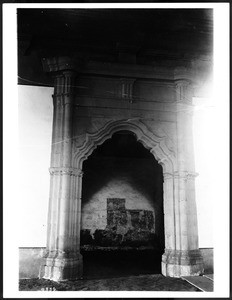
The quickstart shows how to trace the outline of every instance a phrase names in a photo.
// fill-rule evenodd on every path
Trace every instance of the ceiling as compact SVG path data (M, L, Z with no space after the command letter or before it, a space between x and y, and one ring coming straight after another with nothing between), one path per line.
M212 9L18 9L18 66L19 84L52 85L50 77L42 71L41 57L46 57L64 55L78 55L88 60L92 60L112 62L117 62L121 53L126 53L136 57L136 64L149 65L169 65L174 66L185 65L196 68L203 73L209 73L212 68L213 30L213 14Z

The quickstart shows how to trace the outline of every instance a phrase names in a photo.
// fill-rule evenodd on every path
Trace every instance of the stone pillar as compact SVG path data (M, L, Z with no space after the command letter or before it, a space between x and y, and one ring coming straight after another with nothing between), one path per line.
M203 261L199 250L198 241L198 236L197 217L195 197L195 177L193 145L192 122L192 105L191 86L189 81L185 80L179 80L176 85L177 99L176 105L177 111L176 113L177 117L176 121L177 127L177 152L178 170L169 175L172 177L173 183L173 219L175 235L174 237L175 241L171 246L168 243L165 248L165 252L162 258L162 273L166 276L178 277L182 276L199 275L203 272ZM167 179L166 178L164 186L168 184ZM170 205L171 201L166 200ZM166 189L170 190L171 186ZM165 220L165 227L166 225L166 218Z
M163 174L164 180L163 188L164 200L164 209L165 239L165 249L168 250L175 249L175 235L176 237L175 228L175 202L171 200L174 199L173 181L173 177L171 173L165 173Z
M51 177L50 186L50 193L48 217L47 247L44 259L40 272L40 277L57 281L69 279L79 279L82 275L82 257L79 251L79 234L80 228L78 223L80 212L80 197L76 195L76 184L79 180L80 171L72 166L72 133L73 119L72 121L74 98L75 73L70 71L64 71L55 77L55 86L53 98L54 107L51 161L50 173Z

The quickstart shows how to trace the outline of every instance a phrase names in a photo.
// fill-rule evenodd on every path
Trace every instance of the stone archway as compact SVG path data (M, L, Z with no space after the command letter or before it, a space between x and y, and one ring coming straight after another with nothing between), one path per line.
M181 197L186 191L187 186L186 181L190 187L195 174L186 173L178 171L175 152L172 148L172 143L166 135L160 136L155 131L151 132L143 123L137 120L132 122L125 120L117 120L108 123L95 133L91 134L86 133L84 142L80 147L74 148L72 158L72 168L50 168L50 172L53 180L51 189L52 197L49 210L52 221L48 231L48 238L47 251L41 271L41 276L58 281L73 278L80 278L82 275L82 257L80 253L80 231L81 209L82 179L82 167L84 160L86 160L96 147L111 137L116 132L122 130L132 131L135 134L137 141L141 142L145 148L149 149L163 169L164 181L163 185L165 241L165 252L162 257L162 274L166 276L179 277L183 275L187 275L200 274L203 270L203 262L198 247L198 234L196 224L196 213L195 200L192 196L188 202L189 208ZM54 188L61 179L63 183L60 187L60 196L63 201L63 207L57 199L57 190ZM190 207L193 216L189 217Z
M74 151L73 160L72 164L81 171L83 162L94 150L98 146L108 139L111 138L114 133L118 131L125 130L133 132L135 134L137 141L141 142L145 148L149 150L154 156L157 161L162 165L164 173L172 173L176 171L176 166L175 155L174 150L170 150L170 149L167 145L166 141L169 140L169 145L173 144L171 140L167 136L158 134L154 132L149 131L147 127L139 120L132 121L124 120L118 120L114 121L111 121L105 124L105 126L95 133L91 134L87 133L83 145L79 147Z
M174 139L175 145L165 133L160 133L154 123L149 131L146 125L137 118L129 120L125 119L110 121L104 125L94 133L85 133L82 145L77 144L73 133L73 113L75 94L74 90L75 84L75 75L73 71L66 71L56 77L54 96L54 113L51 164L50 172L51 176L49 208L48 213L48 225L46 253L41 268L40 277L51 279L57 281L82 277L82 257L80 253L80 235L82 172L83 161L91 154L96 147L111 137L116 131L127 130L135 134L137 141L141 142L154 156L163 169L164 182L163 187L164 197L165 252L162 258L162 273L166 276L178 277L186 275L200 275L203 271L203 261L198 246L197 216L195 198L195 176L192 146L191 123L191 108L184 98L179 99L175 104L176 110L176 135Z
M156 135L154 132L149 131L143 123L139 121L131 122L124 120L120 120L107 123L101 130L94 134L86 134L86 138L84 144L79 148L77 150L74 155L73 165L77 166L77 170L82 170L83 161L90 155L97 146L102 144L106 140L112 137L114 133L120 130L128 130L132 132L136 135L137 141L139 141L143 144L145 148L149 149L163 169L164 180L163 191L164 189L165 243L165 252L162 259L162 273L167 276L178 277L185 274L199 274L202 270L202 260L198 248L198 242L196 241L191 245L186 241L185 245L180 241L186 239L186 228L180 228L180 219L184 217L185 218L186 211L180 211L178 192L179 186L179 180L186 180L186 177L191 177L191 174L179 174L176 162L175 152L170 150L167 144L168 137ZM81 177L77 188L79 193L79 197L81 197ZM173 145L169 139L169 145ZM182 251L181 246L186 248ZM195 234L197 237L197 232Z
M50 168L50 172L52 176L53 184L51 187L52 197L50 204L49 212L52 220L48 229L48 238L47 251L41 271L41 276L58 281L73 278L78 278L82 276L82 257L80 253L80 231L81 209L82 179L82 167L83 163L98 145L100 145L118 131L123 130L131 131L135 134L137 141L140 141L154 156L158 163L162 165L164 178L163 190L164 206L165 248L165 252L162 258L162 273L166 276L179 277L183 275L187 275L200 274L203 270L203 262L198 247L198 234L196 224L196 214L195 199L191 197L188 203L192 211L191 219L188 212L190 208L186 206L186 202L181 199L181 195L186 192L186 180L190 186L195 174L179 172L177 166L175 152L166 145L172 145L172 143L166 135L161 136L148 130L146 126L139 120L132 122L126 120L110 121L100 130L92 134L86 134L84 142L80 147L74 149L72 157L72 168ZM57 191L54 186L61 180L63 180L63 186L61 185L60 196L63 201L63 207L57 199ZM190 221L191 232L188 230Z
M161 257L164 252L163 180L163 174L162 167L156 160L149 150L144 147L142 143L138 142L135 136L131 131L124 130L115 132L112 136L96 148L83 163L82 194L81 204L80 251L83 256L83 274L85 278L112 276L129 276L139 274L151 274L161 273Z

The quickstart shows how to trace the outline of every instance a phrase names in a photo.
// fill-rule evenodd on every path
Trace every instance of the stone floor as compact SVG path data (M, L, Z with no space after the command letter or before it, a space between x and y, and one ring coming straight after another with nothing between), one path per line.
M53 291L188 291L192 292L200 290L184 280L179 278L175 278L165 277L160 274L155 274L153 275L149 274L147 275L131 276L114 278L104 279L86 279L75 281L69 281L57 283L49 280L41 279L21 279L19 282L19 291L42 291L46 290Z
M201 276L185 278L176 278L164 277L161 273L160 260L161 262L161 253L148 250L144 250L142 251L120 251L114 252L108 251L99 251L83 252L83 267L84 265L83 279L75 281L67 281L58 283L49 280L34 278L36 279L21 279L19 282L19 290L22 291L104 291L191 291L206 291L213 290L213 275L207 275L208 277Z

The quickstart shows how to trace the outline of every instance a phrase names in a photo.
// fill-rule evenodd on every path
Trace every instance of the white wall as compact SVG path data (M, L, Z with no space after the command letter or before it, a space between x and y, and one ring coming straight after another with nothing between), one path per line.
M20 201L19 212L20 220L18 224L18 238L20 247L38 247L46 245L47 216L49 193L49 180L50 182L49 172L51 143L52 121L53 106L52 103L52 88L25 86L18 86L18 111L19 115L18 124L18 132L19 140L18 155L20 175L18 179L19 185L19 190L17 194L18 199L16 201Z
M198 219L199 235L199 246L203 248L206 247L213 247L213 220L214 206L217 202L215 198L215 191L213 187L217 184L217 163L219 163L215 154L216 149L215 136L215 128L216 124L215 119L215 108L212 103L212 100L208 99L196 98L192 102L196 105L193 118L194 149L195 157L195 168L198 175L195 182L196 190L196 199Z
M20 201L20 214L21 216L19 224L19 247L29 247L46 246L46 234L47 214L49 194L49 174L48 170L50 163L50 152L52 124L52 88L25 86L19 86L18 90L19 116L19 145L20 179L19 177L20 189L18 195L18 201ZM199 247L213 247L213 205L216 201L213 187L217 184L217 176L221 175L214 172L216 163L219 163L215 154L215 146L214 131L215 121L213 108L208 107L208 104L202 100L206 105L196 107L194 118L194 141L196 170L199 174L196 180L196 195L198 215L199 237Z

